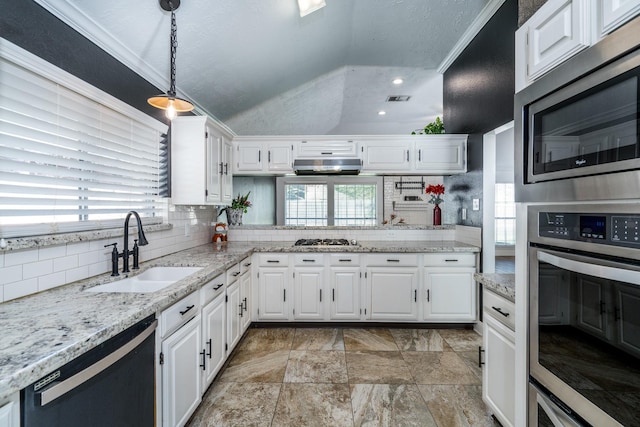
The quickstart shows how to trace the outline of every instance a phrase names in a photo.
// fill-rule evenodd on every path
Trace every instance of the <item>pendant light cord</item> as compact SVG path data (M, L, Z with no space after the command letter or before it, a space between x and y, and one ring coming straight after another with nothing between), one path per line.
M170 87L168 93L170 97L176 97L175 79L176 81L176 62L177 40L177 27L175 15L175 10L172 4L169 0L169 5L171 9L171 33L170 37L171 53L170 62L171 60L170 69Z

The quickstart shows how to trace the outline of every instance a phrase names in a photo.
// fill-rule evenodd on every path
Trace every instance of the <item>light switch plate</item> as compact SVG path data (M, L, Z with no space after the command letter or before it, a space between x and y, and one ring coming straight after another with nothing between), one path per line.
M473 201L473 210L478 212L480 204L480 200L476 198L474 198Z
M467 218L467 210L466 208L462 208L461 210L461 214L462 220L466 220Z

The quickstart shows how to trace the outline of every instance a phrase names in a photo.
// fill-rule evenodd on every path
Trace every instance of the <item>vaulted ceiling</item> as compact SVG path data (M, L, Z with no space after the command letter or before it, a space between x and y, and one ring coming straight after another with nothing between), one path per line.
M238 135L312 134L405 134L422 127L442 113L442 76L438 68L470 28L495 0L326 0L327 7L301 18L296 0L183 0L176 13L178 29L177 72L178 93L195 103L199 112L214 116ZM121 0L99 1L73 0L36 0L151 82L163 90L168 90L170 13L161 9L157 0ZM386 98L393 95L410 95L409 102L388 103ZM399 77L405 82L394 86L392 80Z

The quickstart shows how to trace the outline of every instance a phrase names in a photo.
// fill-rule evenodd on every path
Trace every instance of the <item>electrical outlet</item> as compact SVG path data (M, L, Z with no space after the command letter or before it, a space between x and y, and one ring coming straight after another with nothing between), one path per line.
M184 232L185 234L183 235L187 236L190 236L190 226L189 224L185 224Z
M462 220L466 220L467 218L467 210L466 208L462 208L461 210L461 214Z
M474 198L473 201L473 209L474 211L478 211L480 208L480 199Z

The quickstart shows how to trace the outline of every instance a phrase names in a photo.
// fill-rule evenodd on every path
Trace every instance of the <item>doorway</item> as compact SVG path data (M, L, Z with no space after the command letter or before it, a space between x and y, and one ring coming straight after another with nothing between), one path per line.
M484 199L483 216L482 261L482 272L487 273L514 273L515 253L515 204L513 202L514 164L514 122L512 121L486 133L483 137L483 195Z

